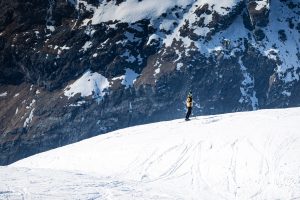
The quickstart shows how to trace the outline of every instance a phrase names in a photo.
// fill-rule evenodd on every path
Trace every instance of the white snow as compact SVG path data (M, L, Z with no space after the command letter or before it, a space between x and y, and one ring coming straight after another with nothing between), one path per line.
M150 45L150 43L154 40L155 41L159 41L160 40L160 36L156 34L151 34L153 35L150 35L146 45Z
M232 8L242 1L244 0L228 0L224 1L214 0L207 0L205 1L196 1L201 3L197 3L201 5L203 5L204 2L209 4L215 11L222 15L228 14ZM230 9L225 9L228 8Z
M240 68L244 79L241 84L240 90L242 95L239 101L240 103L244 103L249 104L252 106L252 110L257 110L259 105L258 104L258 100L256 96L256 92L254 89L255 84L254 79L247 71L247 69L244 65L242 61L242 57L240 57L239 60Z
M174 60L174 63L178 61L182 58L182 55L180 51L176 49L175 52L177 56L178 56L176 60Z
M287 8L279 1L271 1L269 6L270 8L270 14L269 18L275 20L270 20L269 24L264 30L266 37L262 45L257 46L262 53L266 52L268 54L268 50L273 50L273 55L267 54L270 59L274 59L274 60L278 58L281 62L277 67L276 71L280 78L287 83L290 83L294 81L299 81L299 72L296 70L299 69L300 61L297 56L297 53L299 53L299 32L295 29L290 29L287 22L289 18L293 18L297 19L300 17L291 10ZM278 31L284 30L287 37L287 40L283 42L278 39ZM290 74L286 73L290 70Z
M53 26L46 26L48 30L51 30L49 31L54 32L55 31L55 27Z
M88 25L85 30L85 32L84 30L85 34L91 37L93 36L96 31L97 30L93 29L93 27L89 25Z
M71 48L65 45L64 46L59 48L62 50L69 50Z
M17 93L13 96L16 97L20 96L19 95L19 93Z
M265 7L268 9L269 8L269 4L268 1L270 0L264 0L260 1L256 1L257 4L255 9L258 10L260 10Z
M177 64L176 68L179 72L182 67L183 67L183 63L177 63Z
M125 69L125 74L121 76L113 78L112 80L114 80L112 81L120 79L122 80L121 84L124 85L125 85L125 89L130 88L128 87L133 86L134 83L139 75L139 74L136 73L132 70L128 68Z
M56 45L55 45L53 49L56 50L57 50L57 54L59 55L63 52L62 51L68 50L71 48L65 45L61 47ZM86 43L84 44L88 46L81 47L83 48L81 49L85 51L87 48L91 47L87 45L90 45ZM50 48L52 48L52 45L49 45ZM59 56L58 57L59 59Z
M6 92L4 92L0 94L0 97L6 97L8 93Z
M237 17L227 29L217 33L208 41L200 39L194 42L187 37L180 36L179 31L184 25L188 25L190 29L200 36L205 36L209 30L205 27L197 27L191 25L196 20L201 20L195 15L194 11L208 2L210 9L214 2L215 1L196 1L179 21L179 25L173 30L172 34L161 37L166 46L171 46L174 40L183 42L183 47L188 48L193 43L200 52L208 57L214 53L217 61L222 58L227 59L231 57L235 57L239 54L244 54L245 48L243 38L247 38L248 42L255 48L259 50L261 54L267 56L268 58L277 62L277 68L275 72L282 81L286 83L286 87L282 89L290 92L291 86L300 80L300 75L299 70L300 62L297 56L300 52L299 47L299 34L295 28L293 29L289 28L287 21L290 19L297 19L300 17L290 9L287 8L285 4L279 1L269 1L265 0L261 1L255 1L261 6L266 6L267 9L270 9L270 19L272 19L266 27L262 28L266 36L262 41L257 41L252 32L244 28L243 19L241 15ZM220 13L221 12L220 7L227 7L231 8L241 1L222 1L211 9ZM251 91L247 96L248 102L252 101L252 107L255 108L257 104L257 99L255 96L255 91ZM287 41L281 41L279 38L278 32L284 30L287 37ZM199 17L204 17L204 24L210 23L211 15L204 14ZM245 89L245 85L241 85L241 92L245 94L248 93ZM224 41L229 41L229 46L223 44ZM243 75L251 75L248 73L243 73ZM247 77L248 76L244 76L246 81ZM295 20L293 24L297 24ZM241 101L245 102L242 98Z
M267 1L269 0L256 1L258 5L257 5L256 9L261 9L263 6L270 10L270 14L269 18L272 19L266 27L262 28L266 36L263 40L258 42L254 37L252 32L244 28L243 20L241 15L238 16L228 28L224 31L219 32L212 36L211 40L207 41L199 39L200 40L194 42L190 38L180 36L179 31L183 26L187 25L196 34L200 36L205 36L211 31L206 25L212 20L212 16L204 13L199 17L195 15L195 10L207 3L209 5L209 9L217 12L222 15L224 15L231 11L234 6L241 2L240 0L225 1L211 0L207 0L203 1L195 1L188 11L185 12L182 18L178 22L179 25L172 31L172 34L161 36L159 37L163 39L163 44L167 46L171 46L174 40L178 41L182 41L185 48L190 47L193 42L198 50L207 56L210 56L212 51L221 46L223 40L230 41L230 48L224 47L218 50L224 55L224 58L235 57L237 52L243 53L245 49L241 38L247 38L253 47L257 48L264 55L273 60L278 61L276 72L281 80L290 85L300 80L299 68L300 62L297 56L299 53L299 34L295 28L289 28L287 21L291 19L298 19L297 11L293 11L287 8L285 4L279 1ZM197 19L199 21L203 16L204 20L204 27L196 27L192 25ZM278 31L284 30L287 37L286 41L279 40ZM293 24L297 24L295 20ZM223 9L228 7L230 9Z
M160 66L156 69L155 69L154 73L155 71L154 76L155 76L160 73Z
M159 25L159 29L162 30L170 31L174 29L174 22L177 22L174 20L167 19L163 20L163 22Z
M183 7L185 7L193 2L193 0L168 0L160 1L148 0L144 0L140 2L136 0L128 0L118 5L113 5L115 4L114 0L107 3L101 3L99 7L95 8L91 8L94 10L94 14L91 20L92 22L92 24L98 24L102 22L106 22L112 20L112 21L116 20L124 22L128 22L132 23L144 19L156 19L162 14L176 5ZM86 25L90 20L90 19L84 21Z
M36 101L37 100L33 99L29 106L26 106L26 109L28 109L32 108L34 104Z
M30 113L28 117L26 118L24 122L23 127L27 127L31 122L33 117L33 113L35 109L36 108L33 108Z
M33 99L28 107L27 105L26 108L27 109L31 109L31 110L28 117L26 118L23 124L23 126L24 128L28 126L31 122L33 117L34 109L35 111L34 105L36 101L37 100ZM17 109L15 114L19 113L18 112L18 107ZM24 116L27 115L27 111L23 117L22 115L22 120Z
M81 51L85 51L84 52L88 49L92 47L92 42L90 41L88 41L82 46Z
M196 35L206 36L211 30L207 27L199 27L195 29L194 32Z
M300 164L300 136L298 124L300 119L300 108L293 108L289 109L266 110L210 116L197 117L186 123L183 119L138 126L119 130L33 156L15 163L7 167L0 168L0 198L24 196L30 199L74 199L131 199L183 199L187 200L198 199L207 200L240 199L269 200L280 199L285 200L298 199L300 195L300 178L299 174Z
M283 91L282 94L289 97L290 95L291 97L291 92L285 91Z
M79 107L86 103L86 101L79 101L77 102L75 103L77 104L71 104L68 106L73 107Z
M164 39L164 43L166 46L170 46L172 44L173 40L180 41L180 40L184 42L184 47L190 47L191 43L193 42L190 38L181 36L179 31L182 27L187 25L190 29L194 30L193 32L198 35L201 36L206 36L211 30L207 25L213 20L212 15L202 14L199 18L196 14L195 11L206 4L210 5L209 6L209 9L218 13L221 15L225 15L229 13L232 9L234 7L239 3L242 1L240 0L229 0L225 1L213 0L206 0L204 1L195 1L188 11L184 14L183 18L179 20L178 24L179 24L173 31L172 35L167 35ZM204 27L200 27L194 26L192 24L197 21L201 20L202 17L204 21ZM196 42L196 47L200 50L202 50L202 46L205 45L200 42ZM240 29L236 29L234 30L238 30ZM205 51L202 53L205 53L206 49ZM237 37L236 34L235 37Z
M175 7L175 5L181 8L185 8L193 4L195 8L202 6L207 3L210 7L220 14L224 15L230 12L231 8L242 0L229 0L225 1L213 0L200 1L190 0L166 0L162 1L154 0L144 0L140 2L136 0L128 0L116 6L114 1L107 2L107 1L100 2L100 4L97 8L84 2L80 1L90 10L94 11L93 18L84 20L84 25L87 25L91 21L92 25L98 24L102 22L113 21L117 20L117 21L134 23L135 22L144 19L148 19L155 20L163 14ZM173 28L173 21L168 19L160 23L161 29L170 30ZM78 8L79 1L77 4L77 10ZM211 14L209 17L212 18Z
M98 99L99 98L103 97L105 95L105 91L103 91L109 87L109 83L107 79L103 76L100 74L96 72L92 73L91 71L88 71L85 73L77 80L72 84L68 86L64 89L64 95L70 98L74 96L79 93L80 93L82 97L85 97L93 95L93 97Z
M277 60L277 56L279 51L276 49L271 48L263 52L265 53L265 54L268 58L276 61Z

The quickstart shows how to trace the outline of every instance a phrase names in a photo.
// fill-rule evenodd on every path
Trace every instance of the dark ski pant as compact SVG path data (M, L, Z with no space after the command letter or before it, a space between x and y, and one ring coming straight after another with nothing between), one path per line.
M192 107L188 107L187 110L188 108L186 115L186 119L189 119L190 115L192 111Z

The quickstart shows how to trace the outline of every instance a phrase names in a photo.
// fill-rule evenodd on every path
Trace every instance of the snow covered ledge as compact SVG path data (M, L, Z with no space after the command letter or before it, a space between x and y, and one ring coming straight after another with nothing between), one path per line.
M45 191L56 194L58 198L68 198L73 197L86 199L90 198L107 199L190 199L218 200L223 199L264 199L268 200L281 199L296 199L300 197L300 133L299 129L300 113L300 107L290 109L264 110L249 112L197 117L187 123L182 119L139 126L123 129L30 157L15 163L9 167L0 169L0 188L12 188L16 191L23 191L26 187L26 192L37 198ZM26 167L30 170L24 170L18 167ZM43 171L34 168L49 169ZM60 170L55 173L51 170ZM0 198L4 195L0 193Z
M88 71L85 73L77 80L72 84L67 86L64 90L64 95L68 97L69 99L79 93L80 93L82 97L85 97L93 95L93 98L101 98L105 95L105 91L103 91L109 87L109 81L105 77L100 74L96 72L92 73L91 71Z

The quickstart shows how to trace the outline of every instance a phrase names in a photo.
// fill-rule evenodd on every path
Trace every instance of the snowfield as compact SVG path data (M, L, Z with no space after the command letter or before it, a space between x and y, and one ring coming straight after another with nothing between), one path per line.
M248 199L261 200L293 200L300 199L300 131L299 127L300 117L300 108L292 108L290 109L266 110L210 116L194 117L190 122L184 122L183 119L138 126L112 132L33 156L17 162L9 166L0 168L0 199L126 199L155 199L218 200L229 199L244 200Z

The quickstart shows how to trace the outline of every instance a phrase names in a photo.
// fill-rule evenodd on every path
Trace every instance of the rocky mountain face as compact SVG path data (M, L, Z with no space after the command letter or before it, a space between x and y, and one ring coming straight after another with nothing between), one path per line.
M185 116L184 102L188 91L192 89L195 102L193 112L201 115L270 108L300 106L300 86L299 82L300 68L300 4L298 0L237 0L229 1L207 0L203 1L191 0L167 0L163 1L145 0L30 0L1 0L0 5L0 164L4 165L33 154L120 128L162 120L178 118Z

